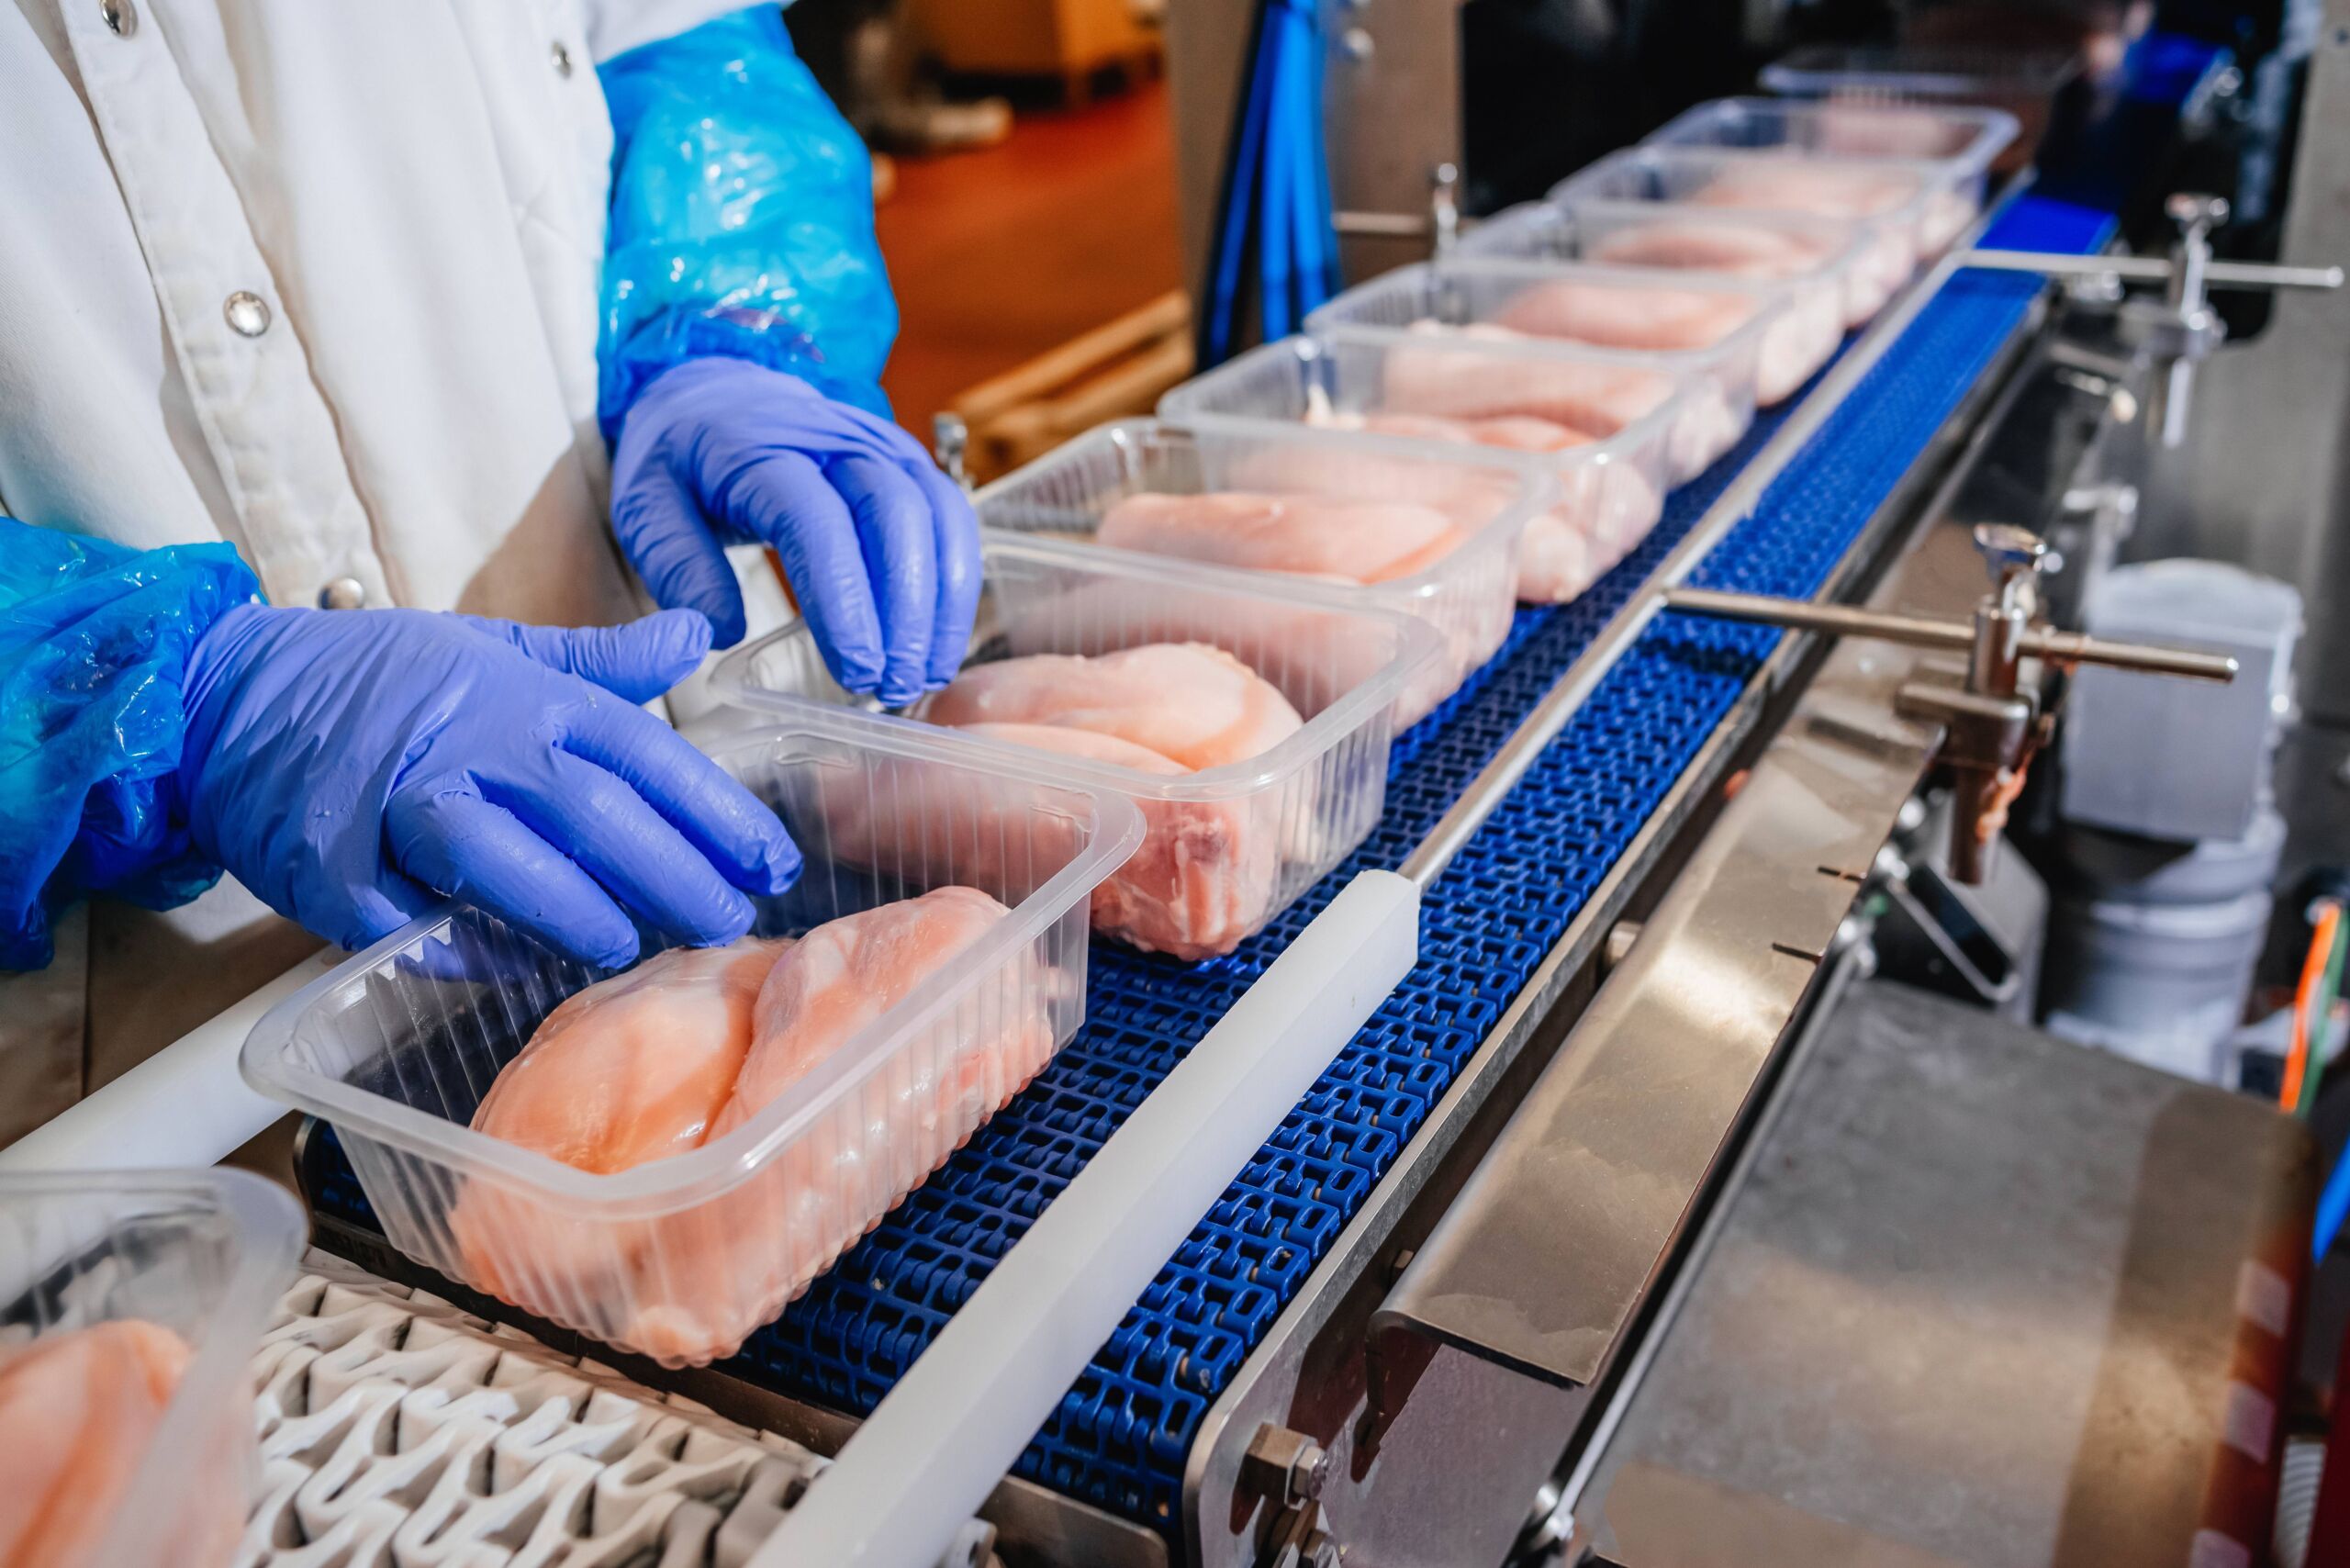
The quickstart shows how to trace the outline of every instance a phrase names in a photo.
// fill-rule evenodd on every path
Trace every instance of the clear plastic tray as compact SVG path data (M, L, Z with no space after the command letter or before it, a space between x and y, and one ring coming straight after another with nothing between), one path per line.
M234 1557L257 1467L248 1362L282 1291L292 1278L308 1230L300 1207L285 1191L244 1171L155 1171L129 1173L45 1173L0 1175L0 1358L26 1342L107 1322L139 1318L178 1333L194 1351L147 1449L112 1505L113 1518L84 1562L88 1568L145 1568L153 1563L214 1568Z
M1841 315L1831 301L1812 296L1804 313L1792 310L1796 292L1788 284L1696 275L1661 280L1652 271L1577 263L1472 257L1407 265L1348 290L1308 319L1309 330L1343 327L1500 326L1539 338L1637 353L1696 386L1708 386L1717 409L1719 444L1675 454L1677 476L1692 477L1733 443L1751 420L1752 408L1775 404L1796 391L1833 353L1842 336ZM1721 312L1707 342L1681 348L1660 347L1638 323L1641 310L1705 310L1711 307ZM1565 304L1570 294L1583 308L1572 317L1544 308L1547 297Z
M1999 153L2018 138L2018 118L2002 110L1972 106L1795 102L1763 97L1731 97L1696 106L1647 138L1645 145L1926 162L1941 169L1943 174L1925 221L1926 254L1940 254L1982 207L1989 171Z
M705 748L782 815L807 863L791 890L760 903L759 934L795 934L831 919L948 885L978 887L1012 912L744 1125L686 1154L599 1175L475 1131L468 1124L492 1081L558 1002L605 974L558 957L479 911L451 907L421 918L287 998L259 1023L242 1048L241 1071L254 1089L333 1125L389 1241L420 1262L557 1323L676 1367L714 1360L778 1312L1024 1086L1079 1026L1085 1006L1088 898L1140 841L1142 823L1132 803L1035 770L1002 767L927 739L812 712L772 715Z
M1971 105L2001 109L2017 118L2020 134L1991 164L1994 170L2020 168L2030 162L2053 117L2056 96L2082 72L2080 53L2063 50L2019 50L1935 45L1810 45L1796 50L1762 69L1759 84L1767 91L1784 95L1877 105Z
M1574 211L1595 202L1665 203L1677 208L1675 218L1780 211L1843 224L1864 241L1854 278L1875 292L1871 316L1964 226L1973 203L1951 197L1946 172L1934 163L1913 161L1807 156L1801 161L1828 177L1872 184L1879 187L1865 214L1824 213L1801 206L1780 208L1719 206L1704 198L1718 183L1751 176L1764 153L1639 146L1609 155L1554 187L1547 199Z
M1429 662L1408 678L1396 702L1394 728L1404 730L1431 711L1495 652L1508 633L1516 603L1518 541L1529 519L1553 499L1551 482L1507 454L1454 447L1432 456L1421 449L1311 429L1205 432L1136 419L1101 427L980 490L977 499L984 525L1011 534L1090 543L1103 513L1127 495L1248 491L1423 502L1445 511L1470 538L1424 571L1389 581L1361 585L1189 563L1184 569L1262 590L1349 609L1406 613L1428 624L1438 635Z
M1864 267L1872 238L1849 222L1795 215L1762 214L1648 202L1578 202L1572 209L1544 200L1508 208L1464 231L1455 253L1460 258L1580 262L1678 277L1724 277L1780 284L1790 289L1790 313L1821 329L1832 319L1838 331L1865 323L1884 306L1897 283ZM1675 230L1689 226L1753 231L1758 238L1785 241L1784 254L1753 259L1740 268L1713 265L1676 252L1667 242Z
M1280 689L1304 720L1304 727L1259 756L1174 777L1038 750L887 714L843 711L856 701L830 678L805 624L798 622L730 654L712 675L714 689L737 705L774 713L812 710L975 758L1039 768L1136 802L1147 829L1142 848L1110 878L1095 905L1094 923L1106 935L1191 960L1230 950L1272 919L1353 850L1382 814L1397 700L1437 662L1438 635L1411 617L1315 583L1270 587L1265 575L1225 571L1080 543L1111 504L1135 490L1129 454L1153 443L1148 427L1115 426L1093 432L981 493L982 514L994 525L1029 527L1054 538L1040 541L992 533L986 539L986 584L970 663L1037 654L1095 655L1155 643L1203 642L1225 649Z
M1558 487L1550 509L1530 521L1521 543L1519 598L1529 602L1569 602L1640 543L1658 520L1670 476L1669 444L1680 430L1688 400L1673 375L1627 356L1557 344L1496 342L1395 330L1344 328L1265 345L1172 390L1160 403L1161 417L1208 429L1262 431L1268 423L1320 423L1337 427L1371 412L1479 418L1520 413L1557 417L1599 394L1629 392L1650 409L1601 438L1552 453L1515 454ZM1441 455L1464 450L1459 443L1388 436L1362 451Z

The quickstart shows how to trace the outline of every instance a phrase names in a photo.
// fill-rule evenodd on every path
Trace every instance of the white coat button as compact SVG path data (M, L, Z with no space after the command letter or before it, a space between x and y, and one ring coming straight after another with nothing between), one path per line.
M229 295L224 304L224 314L229 327L240 335L248 338L257 338L266 331L271 322L272 315L268 305L260 296L249 291L240 290Z
M318 597L319 607L325 610L354 610L364 607L366 596L364 586L357 579L346 577L334 579L321 588Z
M99 0L99 13L102 19L111 31L118 37L129 38L136 31L138 21L137 14L132 0Z
M567 79L572 76L574 70L573 59L567 45L558 39L552 44L551 56L554 68L559 76Z

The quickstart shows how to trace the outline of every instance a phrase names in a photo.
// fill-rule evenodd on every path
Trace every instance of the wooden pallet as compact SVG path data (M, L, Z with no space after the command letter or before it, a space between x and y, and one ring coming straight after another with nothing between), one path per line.
M973 386L953 399L949 410L963 419L970 432L967 459L972 477L981 483L1021 466L1102 421L1151 412L1160 396L1191 375L1194 358L1189 300L1177 289L998 376Z

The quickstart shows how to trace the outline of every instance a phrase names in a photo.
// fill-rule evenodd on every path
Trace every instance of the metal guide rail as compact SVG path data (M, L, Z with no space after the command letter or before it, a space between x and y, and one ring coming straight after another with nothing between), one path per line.
M778 1394L856 1415L872 1408L1055 1194L1338 890L1366 868L1426 871L1420 962L1168 1262L1023 1458L1015 1473L1172 1535L1179 1524L1187 1456L1212 1407L1755 677L1779 633L1668 613L1619 620L1699 549L1693 585L1807 598L1826 583L1884 501L2009 340L2043 286L2038 277L1973 271L1951 276L1823 418L1804 399L1762 417L1737 450L1671 498L1663 521L1633 556L1574 605L1521 611L1503 651L1438 712L1396 740L1383 822L1350 860L1238 953L1196 967L1097 946L1088 1023L1041 1077L722 1372ZM2107 214L2026 195L1994 219L1984 243L2078 253L2102 246L2111 226ZM308 1166L314 1207L330 1219L372 1228L372 1215L330 1138L316 1138ZM1739 476L1792 419L1801 452L1761 487ZM1573 686L1572 711L1546 745L1521 744L1529 717L1564 711L1555 694ZM1482 816L1456 807L1472 788L1499 795ZM1708 552L1698 531L1744 513Z

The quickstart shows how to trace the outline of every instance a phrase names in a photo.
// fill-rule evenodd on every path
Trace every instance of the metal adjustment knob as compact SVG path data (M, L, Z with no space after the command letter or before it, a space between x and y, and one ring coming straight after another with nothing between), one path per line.
M1460 171L1454 162L1445 162L1435 165L1430 174L1430 216L1433 254L1438 261L1447 258L1456 247L1460 223L1459 202Z
M2047 542L2032 532L2016 524L1987 522L1977 524L1973 531L1973 543L1988 566L1994 584L2005 585L2016 572L2038 573L2051 553Z
M967 468L969 434L968 421L960 415L950 410L934 414L933 424L933 450L934 458L941 469L957 484L967 490L972 488Z
M2195 364L2217 350L2225 340L2225 324L2210 307L2208 296L2211 261L2210 232L2227 219L2230 209L2225 198L2200 193L2177 193L2165 201L2165 212L2180 229L2180 238L2174 249L2163 303L2135 302L2124 308L2123 319L2154 364L2148 424L2165 448L2177 448L2186 440Z
M2180 192L2168 196L2165 206L2165 214L2187 234L2206 233L2227 221L2230 215L2230 206L2225 198L2210 194Z

